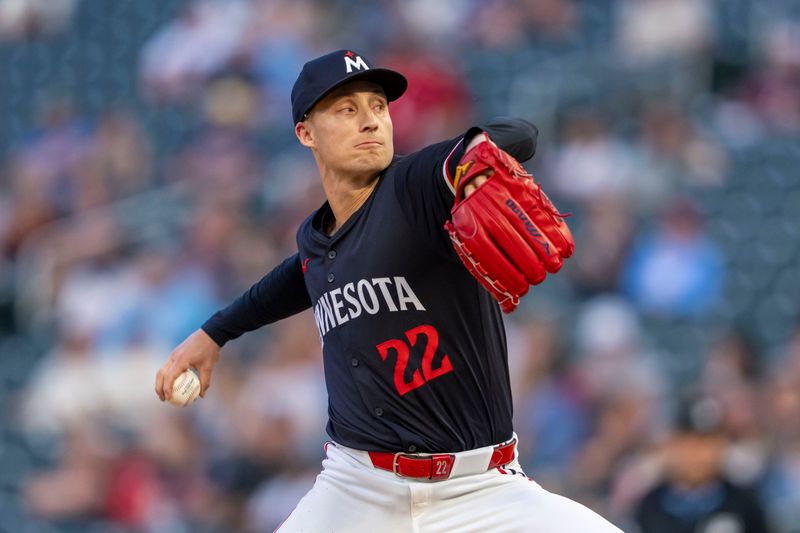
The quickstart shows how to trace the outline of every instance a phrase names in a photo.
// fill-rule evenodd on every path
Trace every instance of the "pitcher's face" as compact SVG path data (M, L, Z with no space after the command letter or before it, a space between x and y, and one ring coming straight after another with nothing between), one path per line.
M296 133L302 144L312 149L320 162L329 168L343 174L364 175L377 175L389 165L393 156L393 127L386 98L380 85L364 81L357 81L338 88L318 102L311 111L306 120L296 125Z

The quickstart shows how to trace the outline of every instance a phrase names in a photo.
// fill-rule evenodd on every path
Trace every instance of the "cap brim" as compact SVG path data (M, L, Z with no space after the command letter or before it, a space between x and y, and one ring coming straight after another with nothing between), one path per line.
M407 79L400 73L389 69L381 68L372 68L372 69L356 72L330 87L314 99L313 103L304 111L304 115L309 113L312 108L321 100L326 96L338 88L355 81L367 81L372 82L380 86L383 90L388 102L396 100L404 94L408 85Z

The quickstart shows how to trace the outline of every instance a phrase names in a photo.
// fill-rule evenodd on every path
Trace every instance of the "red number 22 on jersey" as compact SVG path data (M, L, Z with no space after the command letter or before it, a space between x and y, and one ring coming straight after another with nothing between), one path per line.
M386 361L390 350L395 350L397 357L394 372L394 385L401 396L423 385L429 381L454 370L447 354L443 356L440 364L437 368L433 368L433 358L438 347L439 337L437 330L431 325L421 325L404 332L408 342L401 339L391 339L376 346L382 360ZM427 340L422 359L421 369L415 369L410 381L406 382L404 378L409 359L410 347L415 346L420 335L425 336Z

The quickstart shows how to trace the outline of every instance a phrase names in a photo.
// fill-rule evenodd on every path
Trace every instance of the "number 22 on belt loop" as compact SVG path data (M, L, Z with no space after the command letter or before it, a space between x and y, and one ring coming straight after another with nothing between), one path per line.
M390 350L394 349L397 354L394 371L394 383L399 395L403 396L410 391L423 385L429 381L454 370L447 354L442 357L441 363L437 368L433 368L433 358L438 347L439 337L437 330L431 325L421 325L404 332L408 342L401 339L391 339L377 345L376 347L382 359L386 362ZM427 340L422 359L421 369L415 369L410 381L406 382L404 376L409 361L410 347L415 346L420 335L426 336Z

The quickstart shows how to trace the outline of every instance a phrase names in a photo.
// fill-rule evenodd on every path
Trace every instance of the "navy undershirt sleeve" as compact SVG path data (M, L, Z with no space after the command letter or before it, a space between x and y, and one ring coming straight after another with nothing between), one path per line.
M201 327L219 346L223 346L226 342L263 326L291 316L311 307L311 303L303 276L299 254L295 254L285 260L228 306L212 315Z
M524 162L532 158L535 153L537 145L538 130L535 125L524 119L502 117L493 119L479 127L474 127L467 131L464 137L464 147L469 144L473 137L481 131L486 131L498 147L512 155L517 161Z

